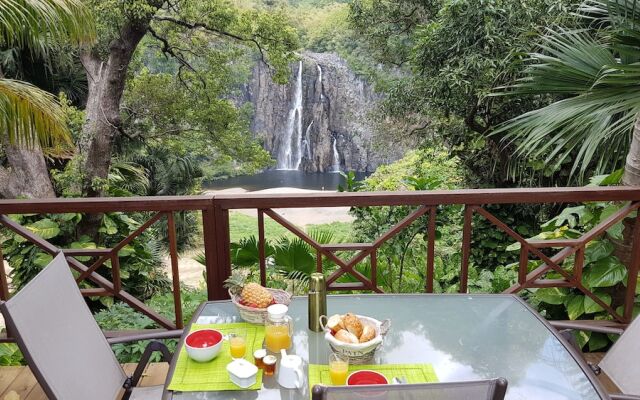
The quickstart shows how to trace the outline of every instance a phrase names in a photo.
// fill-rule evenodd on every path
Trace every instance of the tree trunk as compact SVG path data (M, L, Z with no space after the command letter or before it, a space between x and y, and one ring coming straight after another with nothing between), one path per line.
M636 121L634 126L630 148L626 159L625 170L622 183L627 186L640 186L640 116Z
M16 198L20 197L35 198L52 198L56 197L41 148L37 145L30 149L7 144L6 143L2 145L9 165L8 168L0 167L0 196L6 198Z
M89 85L86 113L86 118L79 146L84 162L83 197L100 197L103 193L103 185L108 176L111 158L112 144L121 131L120 104L125 85L129 64L137 46L146 33L149 21L127 21L120 32L120 36L111 43L109 55L105 62L94 52L84 52L81 56L81 60L87 72Z
M49 198L56 197L48 172L45 160L41 149L37 144L30 149L10 145L7 141L7 135L3 133L0 138L0 142L9 164L9 168L0 167L0 197L7 198L16 198L20 197L35 198ZM0 79L4 78L4 73L0 65Z
M110 166L113 141L121 132L120 104L126 81L128 69L133 55L137 46L146 33L148 28L149 20L143 21L138 20L134 22L128 20L121 29L119 37L111 43L109 55L106 61L102 60L98 54L88 51L84 52L79 56L87 72L88 84L88 96L86 108L86 118L79 144L80 152L84 160L83 176L83 197L102 197ZM102 214L87 214L78 226L78 234L87 235L97 241L98 231L101 224Z

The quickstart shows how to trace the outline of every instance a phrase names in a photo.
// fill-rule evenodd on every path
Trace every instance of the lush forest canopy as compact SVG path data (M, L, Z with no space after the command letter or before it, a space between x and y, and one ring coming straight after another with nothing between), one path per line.
M49 101L55 125L47 137L12 135L16 128L0 138L0 196L6 198L186 195L200 193L202 181L237 174L251 174L274 165L274 160L250 130L252 107L235 101L257 63L267 63L275 81L285 83L291 74L290 64L304 51L338 53L360 77L373 85L383 101L371 116L386 140L411 143L416 148L396 163L382 167L362 183L347 174L343 190L418 190L486 187L573 185L588 184L619 184L638 108L632 78L637 78L637 23L609 10L575 0L215 0L92 0L86 1L87 33L71 23L69 33L46 36L48 41L8 40L2 18L0 25L0 111L9 116L6 99L22 81L38 101ZM14 217L18 222L61 248L93 248L113 245L137 228L148 216L116 213L94 216L71 213ZM524 236L542 239L577 237L616 211L617 204L590 204L561 209L550 207L495 207L490 210ZM170 314L169 282L161 266L167 233L164 226L154 226L121 251L124 288ZM510 287L517 275L518 249L509 238L479 219L474 224L470 287L472 291L498 292ZM381 248L378 280L386 291L419 292L425 283L424 268L426 243L426 217ZM585 285L615 307L626 271L614 253L613 242L624 240L620 223L586 252ZM280 232L270 240L268 255L273 262L269 285L303 290L308 274L314 270L314 254L307 244ZM436 249L436 292L451 292L459 289L461 209L440 207ZM353 225L313 228L316 240L370 241L410 212L409 207L352 209ZM560 318L604 318L607 313L590 299L570 289L543 289L525 294L545 315ZM13 267L12 278L17 288L23 285L52 258L11 232L2 231L2 252ZM107 298L93 299L92 304L104 329L153 327L151 320L133 317L134 311ZM255 280L257 243L248 230L232 244L233 264ZM590 111L605 103L610 117L590 121L589 132L581 130L583 119L563 120L559 116L573 115L562 106L587 98ZM199 244L200 228L193 213L178 213L177 220L180 251ZM608 345L605 335L581 335L580 341L594 351ZM185 308L193 310L203 296L198 290L186 289ZM121 347L118 354L123 362L137 358L136 348ZM597 128L616 133L613 153ZM0 346L0 363L11 363L15 354ZM535 86L554 76L554 85ZM622 97L626 108L612 107ZM566 133L548 141L557 130ZM600 57L587 57L596 48ZM539 132L537 126L554 127ZM357 266L366 275L367 265Z

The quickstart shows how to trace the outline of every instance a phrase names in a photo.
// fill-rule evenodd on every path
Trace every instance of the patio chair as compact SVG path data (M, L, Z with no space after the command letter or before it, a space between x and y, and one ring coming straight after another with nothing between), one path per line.
M497 379L477 381L419 384L403 384L360 386L342 386L330 387L322 385L314 385L312 392L312 400L352 400L360 398L365 399L388 400L421 400L425 399L434 400L503 400L505 396L508 382L502 378Z
M144 352L141 360L131 377L127 376L110 348L110 344L97 324L75 282L64 255L60 254L18 293L0 305L0 310L4 316L8 331L14 336L31 370L49 399L74 400L108 400L121 399L140 400L161 399L163 386L135 388L154 351L161 351L164 361L170 361L171 355L162 342L151 342ZM110 343L117 343L145 339L179 337L178 330L157 335L147 334L128 338L120 337Z
M550 323L581 352L581 350L573 338L573 331L579 330L621 335L597 365L589 364L596 374L604 373L621 390L622 394L611 394L610 399L615 400L640 400L640 386L638 361L640 357L640 318L636 318L625 330L606 326L597 326L584 324L579 321L554 321Z

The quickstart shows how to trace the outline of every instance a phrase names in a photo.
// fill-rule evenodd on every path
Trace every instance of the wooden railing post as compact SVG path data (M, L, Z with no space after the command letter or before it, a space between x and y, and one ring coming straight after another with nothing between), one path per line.
M266 260L265 247L266 243L264 225L264 212L261 208L258 211L258 241L259 259L260 281L262 286L266 286Z
M231 275L231 267L229 245L230 247L229 220L229 211L215 204L215 198L211 206L202 210L204 244L206 263L206 277L208 300L223 300L229 298L227 290L224 287L224 281Z
M167 219L167 227L169 242L169 248L172 276L172 287L174 302L175 319L176 327L179 329L183 328L183 322L182 309L179 274L178 255L175 221L173 212L170 211L166 213Z
M435 251L436 229L436 207L431 207L428 219L427 234L427 259L426 278L426 282L425 289L426 293L433 293L434 289L434 267Z
M4 265L3 255L1 245L0 248L0 300L5 301L9 299L9 295L8 282Z
M627 283L627 289L625 297L624 311L623 318L625 323L630 323L633 319L633 310L635 299L638 275L640 267L640 211L638 211L635 219L635 223L633 233L632 247L630 261L628 268Z
M464 210L463 238L462 243L462 259L461 264L460 287L460 293L467 293L468 287L468 273L471 249L472 221L474 206L467 204Z

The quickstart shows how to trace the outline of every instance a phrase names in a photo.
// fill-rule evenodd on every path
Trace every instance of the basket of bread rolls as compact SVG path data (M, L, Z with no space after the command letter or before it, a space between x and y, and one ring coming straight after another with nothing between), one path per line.
M370 361L374 355L376 350L382 345L384 337L390 327L390 320L380 321L370 317L358 315L351 313L347 313L343 315L335 314L330 317L320 316L320 322L321 326L325 332L325 338L332 350L336 353L348 358L351 363L364 363Z

